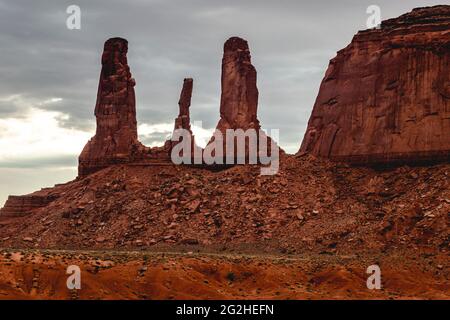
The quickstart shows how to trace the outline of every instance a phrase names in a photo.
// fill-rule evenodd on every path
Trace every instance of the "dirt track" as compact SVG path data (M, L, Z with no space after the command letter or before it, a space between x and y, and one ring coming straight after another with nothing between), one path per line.
M2 250L0 257L0 299L450 299L448 257L424 254L413 256L406 252L388 254L383 256L366 254L357 256L319 255L275 256L256 255L176 253L92 251ZM379 264L382 274L382 290L369 290L366 286L366 268L373 264ZM78 265L81 269L81 290L69 290L66 286L67 275L66 268L70 265Z

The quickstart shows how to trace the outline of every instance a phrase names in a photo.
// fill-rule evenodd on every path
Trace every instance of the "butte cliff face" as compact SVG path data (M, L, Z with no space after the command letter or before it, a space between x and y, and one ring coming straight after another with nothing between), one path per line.
M102 66L99 83L95 113L97 124L96 134L85 146L79 158L79 175L84 176L112 164L127 162L138 155L138 151L144 147L138 142L134 85L135 81L131 75L127 60L128 42L121 38L112 38L105 42L102 58Z
M426 8L419 8L397 18L384 21L379 29L361 31L353 39L350 45L338 52L337 56L331 60L320 88L299 153L310 153L317 156L358 164L397 163L450 159L450 6L437 6Z

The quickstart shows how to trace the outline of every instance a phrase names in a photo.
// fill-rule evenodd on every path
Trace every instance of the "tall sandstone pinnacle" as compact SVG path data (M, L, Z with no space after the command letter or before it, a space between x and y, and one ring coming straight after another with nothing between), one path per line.
M221 90L220 120L216 128L222 131L228 129L236 129L240 128L245 130L250 128L259 129L260 127L257 117L258 95L258 91L256 83L257 79L257 75L255 67L251 63L251 58L249 48L247 41L238 37L232 37L225 42L222 63Z
M331 60L320 88L299 153L309 153L321 157L358 164L376 164L409 163L438 160L450 161L450 6L437 6L425 8L419 8L397 18L384 21L379 29L360 31L346 48L338 52L336 57Z
M84 176L112 164L128 162L138 154L138 150L144 148L137 139L137 128L135 98L134 86L135 82L131 75L127 60L128 42L121 38L111 38L105 42L101 61L102 66L99 83L95 113L97 125L95 136L86 144L79 158L79 176Z
M258 98L257 79L257 73L255 68L251 62L251 57L249 47L247 41L238 37L231 37L225 42L224 46L222 64L221 87L220 119L215 129L222 134L224 141L224 150L226 154L234 156L236 158L243 158L243 155L237 155L236 145L237 141L235 138L235 146L234 150L227 150L225 146L226 141L227 129L231 129L235 130L240 129L244 130L253 129L258 133L260 129L260 123L257 117ZM269 138L261 131L262 135L258 136L258 141L262 138L266 139L268 150L273 141ZM245 147L245 158L249 153L249 145L247 139ZM209 143L215 140L213 137Z
M194 147L197 147L195 143L195 139L191 128L190 117L190 110L191 101L193 86L193 78L184 78L183 84L178 104L179 108L179 114L175 120L174 127L174 132L178 129L183 129L188 131L190 135L191 139L191 154L195 153L194 152ZM171 152L171 149L181 141L176 141L168 140L165 144L165 149ZM184 156L181 153L180 156Z
M175 121L175 125L174 129L186 129L192 133L191 129L190 120L190 114L189 110L191 103L192 92L193 86L193 78L184 78L183 85L178 104L179 106L179 114Z

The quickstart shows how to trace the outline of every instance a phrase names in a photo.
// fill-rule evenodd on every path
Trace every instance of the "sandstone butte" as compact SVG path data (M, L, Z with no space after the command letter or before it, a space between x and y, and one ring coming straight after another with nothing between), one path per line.
M383 21L380 28L358 32L348 46L338 52L336 57L331 60L320 87L300 150L299 154L309 153L316 156L356 164L391 164L414 163L434 161L448 161L450 157L450 6L437 6L425 8L418 8L397 18Z

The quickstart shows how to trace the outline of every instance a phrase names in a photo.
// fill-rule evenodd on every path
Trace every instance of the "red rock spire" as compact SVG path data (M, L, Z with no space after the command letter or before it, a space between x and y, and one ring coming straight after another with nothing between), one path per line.
M95 108L95 113L97 124L96 134L85 146L79 158L79 175L83 176L98 170L110 164L117 163L128 162L132 156L133 151L141 146L137 139L137 129L135 99L135 94L134 90L135 82L131 75L127 61L128 41L121 38L111 38L105 42L104 49L101 61L102 65L98 89L97 101Z
M196 146L193 133L191 129L190 117L190 113L189 109L191 104L191 100L193 87L193 78L184 78L183 84L178 104L179 106L179 112L178 116L175 120L174 126L174 130L179 129L184 129L190 131L191 141L191 154L193 154L194 150L193 148ZM179 143L176 141L168 140L165 144L165 149L170 153L173 147Z
M230 156L234 158L247 158L249 154L249 146L247 140L245 143L245 155L238 155L236 148L228 150L226 147L227 135L227 129L241 129L245 131L249 129L260 130L260 125L257 117L258 95L258 91L256 83L257 77L256 69L251 63L251 58L248 44L246 40L238 37L231 37L224 44L222 63L221 90L220 115L220 119L216 127L217 131L221 132L223 139L223 150L226 156ZM214 136L208 144L207 149L212 146L212 142L216 140ZM235 145L238 140L234 137Z
M251 57L247 41L238 37L232 37L225 42L222 63L221 94L220 113L220 120L216 129L225 130L230 128L235 129L241 128L245 130L249 128L259 129L260 126L257 117L258 95L258 91L256 83L257 77L256 69L251 63Z
M175 121L175 129L182 128L191 131L190 118L190 114L189 109L191 104L191 100L193 85L193 78L184 78L183 85L178 104L179 106L179 114Z

